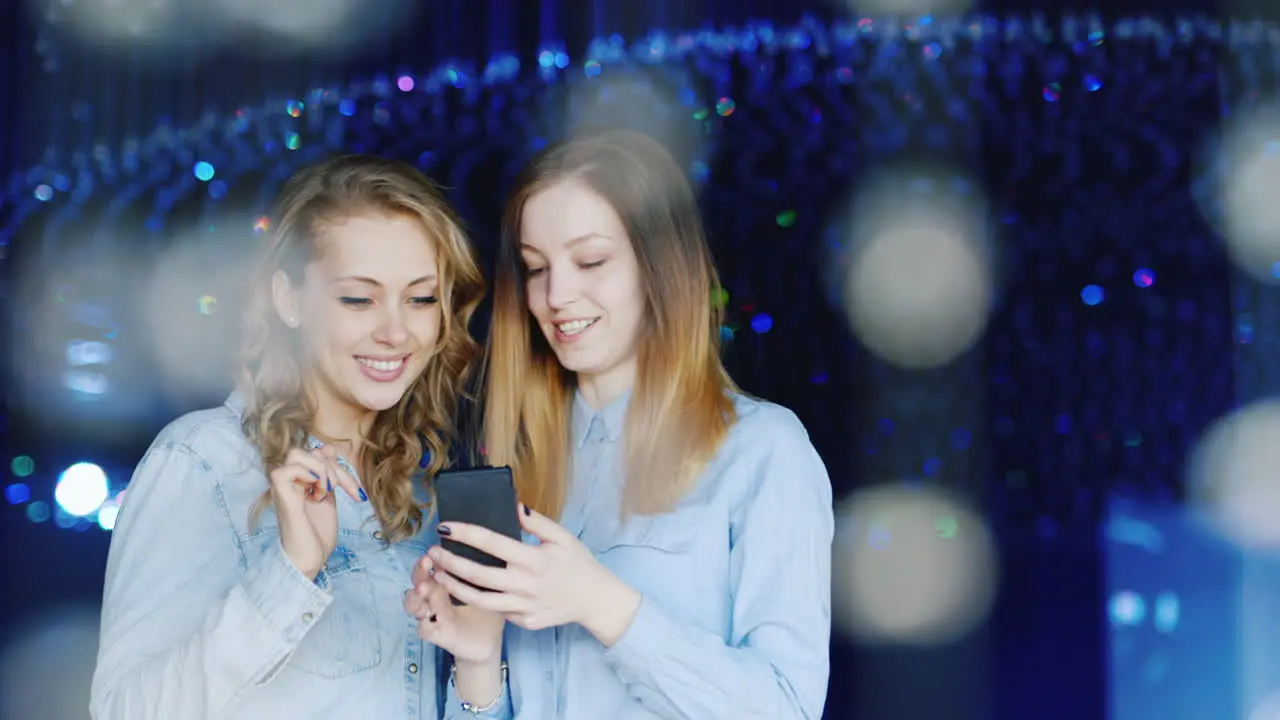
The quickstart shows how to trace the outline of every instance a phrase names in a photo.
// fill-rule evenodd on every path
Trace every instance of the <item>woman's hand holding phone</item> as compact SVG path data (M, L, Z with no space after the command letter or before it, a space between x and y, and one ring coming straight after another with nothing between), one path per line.
M404 602L405 611L419 620L418 633L421 638L451 653L458 664L482 665L491 663L496 667L500 660L505 619L501 614L469 606L456 606L451 602L448 589L436 580L436 568L429 555L424 555L415 566L412 575L413 586L406 594Z
M503 633L505 618L500 614L470 606L458 606L453 603L447 590L435 580L435 569L431 558L425 555L414 567L412 576L413 586L405 593L404 610L419 620L418 634L424 640L453 654L455 670L453 678L458 696L465 701L484 704L501 695L503 688L501 661Z
M442 523L438 533L507 562L505 568L485 566L436 546L429 551L435 584L466 604L467 609L495 612L519 627L535 630L572 623L580 624L607 647L615 643L629 626L641 602L641 596L602 565L579 539L553 520L522 506L520 521L524 530L539 538L540 545L526 545L482 527L456 522ZM469 583L491 590L481 591Z

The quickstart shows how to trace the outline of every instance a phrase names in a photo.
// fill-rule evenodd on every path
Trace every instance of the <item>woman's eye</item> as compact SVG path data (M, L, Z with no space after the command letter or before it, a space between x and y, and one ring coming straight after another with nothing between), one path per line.
M348 297L338 298L343 305L354 306L361 306L371 304L372 300L368 298Z
M545 268L537 267L539 268L526 268L526 277L532 277L536 275L540 274L545 271Z
M435 296L424 296L422 297L416 297L411 300L412 303L418 305L429 305L437 303L439 299Z
M582 264L581 267L584 269L590 269L597 268L605 264L606 260L601 260L596 261Z

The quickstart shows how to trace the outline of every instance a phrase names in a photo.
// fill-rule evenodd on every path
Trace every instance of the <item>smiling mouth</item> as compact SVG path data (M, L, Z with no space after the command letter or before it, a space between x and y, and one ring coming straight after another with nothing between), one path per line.
M554 325L560 333L566 336L573 336L580 333L598 321L598 318L586 320L576 320L564 323L558 323Z
M382 372L389 372L394 371L402 367L407 360L407 356L392 360L380 360L356 356L358 362L372 369Z

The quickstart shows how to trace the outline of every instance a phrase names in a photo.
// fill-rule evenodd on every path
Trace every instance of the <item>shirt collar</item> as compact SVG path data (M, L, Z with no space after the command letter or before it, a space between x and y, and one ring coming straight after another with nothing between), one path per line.
M245 405L243 397L238 391L232 391L224 402L225 406L232 411L238 420L243 420Z
M580 390L575 391L573 405L573 439L575 448L581 448L586 444L593 422L599 422L602 426L603 436L606 441L615 442L621 439L631 393L630 388L599 411L594 410L583 397Z

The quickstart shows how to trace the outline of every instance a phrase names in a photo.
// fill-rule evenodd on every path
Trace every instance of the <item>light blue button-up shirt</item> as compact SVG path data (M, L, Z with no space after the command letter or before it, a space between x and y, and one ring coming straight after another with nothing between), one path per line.
M114 529L107 568L99 657L92 688L91 715L98 720L255 719L419 719L439 717L436 649L417 638L416 621L402 611L403 594L410 586L410 568L437 539L433 525L412 539L389 546L384 540L371 506L337 490L339 533L336 550L314 582L299 572L283 553L275 513L265 509L255 527L249 525L251 507L269 485L258 454L240 431L242 405L233 396L223 407L187 414L164 428L135 470Z
M692 491L668 514L632 517L624 526L619 519L622 484L622 432L628 396L596 413L578 396L573 411L573 477L561 523L580 538L604 565L644 596L628 631L608 650L577 624L533 632L508 625L506 636L511 701L485 715L532 720L732 719L817 720L824 709L829 671L831 547L834 526L830 480L798 417L784 407L735 395L738 420Z

